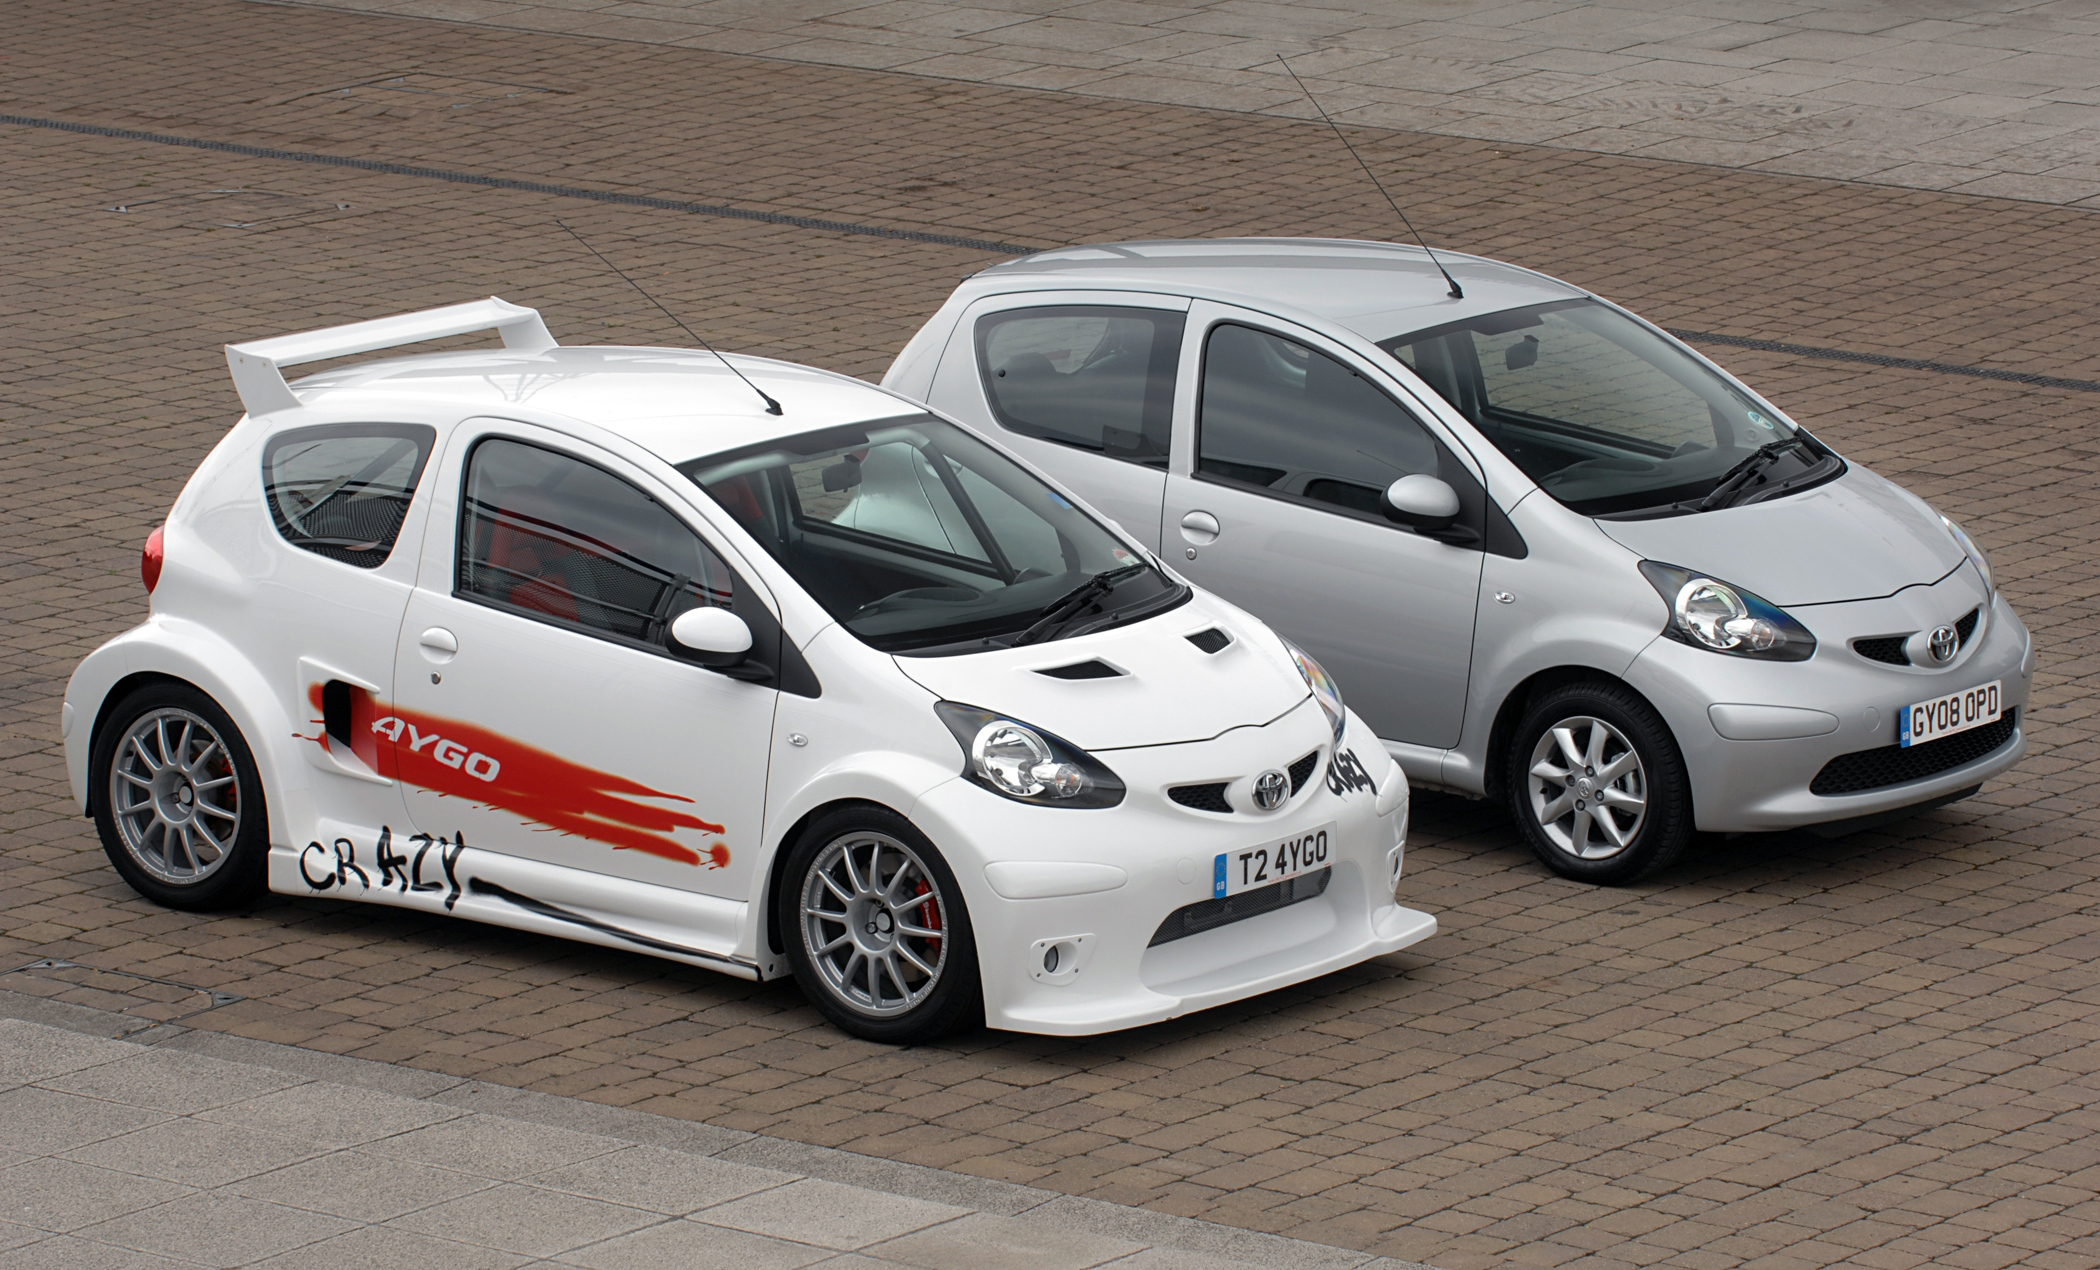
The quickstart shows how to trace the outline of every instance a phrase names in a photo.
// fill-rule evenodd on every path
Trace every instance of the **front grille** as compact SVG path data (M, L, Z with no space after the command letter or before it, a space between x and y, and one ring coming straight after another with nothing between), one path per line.
M1856 639L1852 646L1859 655L1869 660L1892 665L1910 665L1909 660L1904 648L1907 636L1890 636Z
M1169 788L1168 795L1175 803L1197 810L1225 814L1230 814L1233 810L1224 797L1227 783L1214 783L1178 786Z
M1294 796L1300 791L1316 769L1321 752L1316 749L1291 765L1288 771L1291 791Z
M1330 883L1332 871L1330 867L1276 884L1225 898L1216 898L1184 906L1169 915L1156 931L1148 946L1156 946L1286 907L1322 895Z
M1856 639L1852 643L1855 652L1866 659L1886 664L1906 666L1913 664L1904 648L1909 636L1887 636ZM1957 635L1957 649L1965 648L1976 630L1981 618L1981 607L1972 610L1953 625Z
M1809 786L1813 794L1827 796L1871 790L1921 780L1964 765L1994 752L2012 739L2016 730L2015 711L2008 711L1998 720L1985 726L1907 748L1894 745L1839 756L1827 762Z

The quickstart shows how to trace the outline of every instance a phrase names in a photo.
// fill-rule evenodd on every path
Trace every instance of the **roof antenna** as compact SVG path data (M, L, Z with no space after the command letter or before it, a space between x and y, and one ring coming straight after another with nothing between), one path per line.
M783 415L783 410L779 402L761 389L708 343L649 293L636 281L596 249L571 227L557 217L555 223L616 274L631 285L692 339L717 358L765 402L766 413L777 416Z
M1315 108L1356 160L1428 256L1448 284L1450 299L1464 299L1463 290L1412 225L1405 213L1359 154L1333 119L1328 115L1308 88L1282 55L1278 53L1278 59Z

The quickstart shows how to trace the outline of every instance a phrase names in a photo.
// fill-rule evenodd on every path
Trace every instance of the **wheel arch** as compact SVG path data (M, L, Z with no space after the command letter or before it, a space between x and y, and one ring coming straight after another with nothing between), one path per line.
M1622 689L1636 697L1662 721L1666 733L1670 732L1668 720L1649 698L1622 677L1592 666L1569 664L1551 667L1535 672L1514 686L1506 695L1498 708L1490 730L1484 765L1485 797L1498 802L1505 797L1504 774L1506 752L1516 725L1536 698L1559 687L1582 682L1592 682Z
M82 808L92 816L97 795L91 766L94 746L108 727L116 707L137 690L158 683L178 685L202 694L228 716L255 763L266 809L267 833L272 842L291 841L289 807L307 788L287 747L302 735L260 673L238 649L214 633L188 623L156 618L103 646L83 661L68 686L67 701L91 720L87 729L75 727L66 742L69 775Z
M812 823L821 817L839 811L857 808L878 810L909 819L904 812L877 799L860 796L835 797L810 807L782 832L774 845L764 873L765 881L759 898L760 920L759 942L762 958L767 965L785 956L785 936L778 926L775 903L792 846Z

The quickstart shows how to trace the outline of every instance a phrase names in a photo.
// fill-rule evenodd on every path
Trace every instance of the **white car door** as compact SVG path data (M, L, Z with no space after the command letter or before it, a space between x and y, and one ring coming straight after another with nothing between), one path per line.
M956 326L934 376L928 403L990 434L1082 496L1147 545L1157 549L1186 299L1135 292L1037 292L989 297L969 306Z
M750 897L760 838L776 690L682 661L666 651L662 633L676 614L701 604L729 607L753 628L755 658L777 667L780 632L763 596L673 510L678 497L614 456L551 432L499 420L462 424L437 472L432 527L401 633L394 713L378 723L392 744L414 825L426 835L535 861L739 901ZM738 930L692 931L702 945L734 944ZM726 929L742 920L739 904L715 906Z
M1383 739L1441 749L1457 744L1463 720L1486 525L1485 495L1476 473L1379 376L1359 364L1351 351L1293 324L1206 301L1191 308L1182 375L1201 388L1194 408L1183 413L1164 499L1169 555L1189 578L1250 610L1317 657L1337 679L1348 702ZM1380 494L1392 481L1414 472L1436 476L1453 485L1461 500L1460 530L1441 540L1392 524L1380 512Z

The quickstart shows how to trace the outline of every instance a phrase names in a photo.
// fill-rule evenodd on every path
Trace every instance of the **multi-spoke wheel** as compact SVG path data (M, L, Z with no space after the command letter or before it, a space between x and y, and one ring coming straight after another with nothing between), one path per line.
M265 877L266 827L262 795L250 752L229 719L208 697L183 685L157 683L127 697L105 719L94 748L95 814L105 849L121 874L141 895L178 908L212 908L242 901L260 890Z
M1608 884L1628 882L1669 864L1681 853L1692 832L1690 797L1682 760L1665 724L1638 695L1618 684L1585 681L1550 690L1530 703L1506 750L1505 785L1512 813L1529 844L1544 863L1566 877Z
M1621 732L1603 719L1579 715L1560 720L1549 727L1534 746L1529 771L1529 799L1534 820L1557 848L1585 860L1605 860L1627 849L1638 834L1647 814L1647 777L1639 755Z
M781 889L779 920L798 981L819 1008L842 1028L871 1039L904 1042L932 1039L959 1024L980 1005L974 945L959 891L945 863L924 837L900 817L877 808L855 808L821 818L802 834L791 852Z

